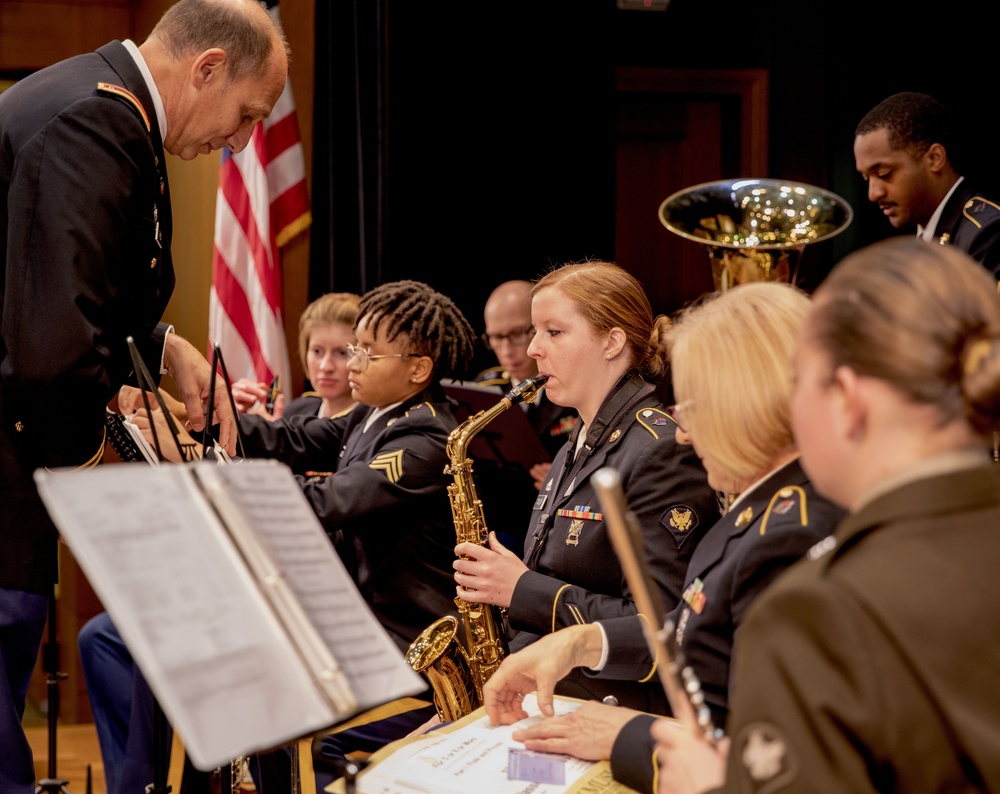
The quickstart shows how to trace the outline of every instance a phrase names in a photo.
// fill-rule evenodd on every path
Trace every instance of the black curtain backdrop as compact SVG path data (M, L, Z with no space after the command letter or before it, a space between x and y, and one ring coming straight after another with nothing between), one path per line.
M862 19L853 6L758 4L672 0L666 11L620 11L613 0L512 0L502 3L419 3L412 0L317 2L317 56L312 297L331 289L361 291L397 278L419 278L452 297L477 329L482 331L482 306L492 287L509 278L536 278L552 266L584 258L614 258L616 188L615 67L626 66L714 69L766 68L770 76L769 174L729 174L783 178L833 189L855 207L855 223L841 235L806 252L817 283L842 255L894 232L866 198L865 185L853 169L853 128L868 109L896 90L930 92L950 107L967 134L969 177L998 196L1000 160L992 130L989 71L982 61L994 47L991 39L1000 11L959 0L949 6L948 20L920 20L915 34L904 33L903 19L912 15L912 3L866 2ZM484 350L477 365L492 361Z
M332 291L363 293L382 282L385 112L385 0L341 0L316 3L316 41L313 188L313 217L309 290L310 300Z

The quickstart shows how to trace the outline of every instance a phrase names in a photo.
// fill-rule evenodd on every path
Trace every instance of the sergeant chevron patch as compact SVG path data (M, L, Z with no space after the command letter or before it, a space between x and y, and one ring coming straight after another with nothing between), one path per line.
M368 464L370 468L383 471L389 481L396 483L403 475L403 449L392 452L383 453L377 456Z

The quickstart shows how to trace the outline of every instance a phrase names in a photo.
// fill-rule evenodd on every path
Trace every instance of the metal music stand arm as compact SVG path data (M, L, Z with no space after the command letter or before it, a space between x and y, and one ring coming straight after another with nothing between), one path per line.
M188 461L188 455L183 446L180 442L175 422L161 395L149 371L141 357L135 344L133 337L129 336L127 340L144 406L150 418L150 429L153 436L154 446L161 461L165 460L161 450L147 394L147 390L154 394L182 461Z

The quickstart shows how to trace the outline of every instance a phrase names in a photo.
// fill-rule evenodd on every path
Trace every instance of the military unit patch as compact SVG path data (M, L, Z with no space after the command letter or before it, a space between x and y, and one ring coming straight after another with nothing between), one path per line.
M691 507L681 504L670 506L661 516L660 522L673 536L679 547L699 524L698 515Z
M735 739L731 752L736 753L748 776L751 786L749 790L758 794L766 794L788 786L798 776L799 766L782 732L772 724L759 722L747 725Z

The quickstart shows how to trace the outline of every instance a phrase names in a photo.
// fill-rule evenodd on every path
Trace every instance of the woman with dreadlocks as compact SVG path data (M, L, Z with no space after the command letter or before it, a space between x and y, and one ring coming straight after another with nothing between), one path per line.
M454 612L452 565L455 536L446 486L446 440L457 424L439 379L464 377L474 349L474 334L468 321L450 299L418 281L397 281L380 286L361 298L356 327L357 345L349 345L348 378L357 407L348 414L331 419L314 416L292 416L273 422L254 415L239 415L247 456L278 458L299 475L303 491L338 550L367 604L403 652L430 622ZM80 635L81 656L97 724L127 726L121 742L144 733L141 725L152 721L148 704L140 707L127 696L139 674L106 613L86 625ZM430 707L399 716L389 728L401 736L427 720L434 710ZM276 770L287 764L287 757L277 753L269 759L268 790L280 791L290 778ZM378 746L397 736L380 733L375 725L373 739L361 731L342 735L352 749L361 749L368 740ZM145 756L148 742L136 751Z

